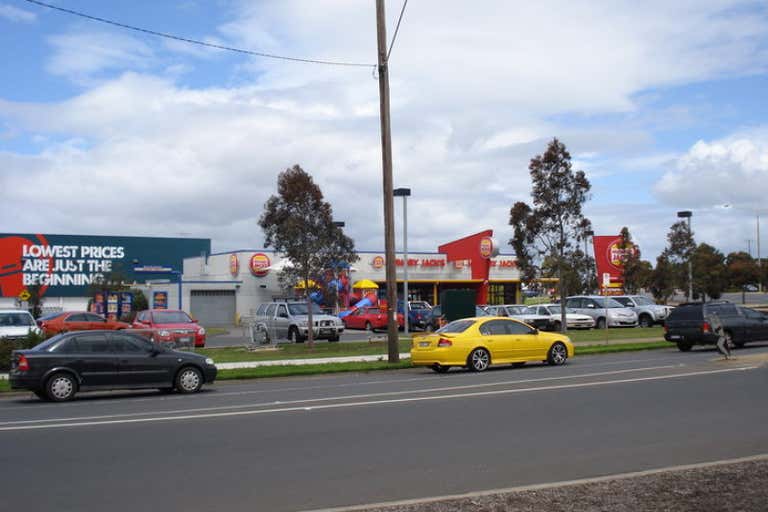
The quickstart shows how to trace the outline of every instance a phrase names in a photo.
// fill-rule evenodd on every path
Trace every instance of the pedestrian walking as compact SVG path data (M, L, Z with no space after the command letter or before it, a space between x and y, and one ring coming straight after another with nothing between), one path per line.
M723 355L726 360L731 358L730 347L726 336L724 330L722 322L717 313L713 312L708 314L708 322L713 333L718 336L717 345L718 351Z

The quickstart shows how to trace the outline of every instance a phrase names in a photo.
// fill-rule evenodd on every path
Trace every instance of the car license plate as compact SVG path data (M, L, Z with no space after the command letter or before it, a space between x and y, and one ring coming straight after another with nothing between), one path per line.
M419 341L419 346L422 347L428 347L430 346L430 342L424 341L420 342Z
M670 335L669 338L673 340L678 340L683 338L679 335Z
M181 337L177 339L179 343L187 343L191 342L191 337Z

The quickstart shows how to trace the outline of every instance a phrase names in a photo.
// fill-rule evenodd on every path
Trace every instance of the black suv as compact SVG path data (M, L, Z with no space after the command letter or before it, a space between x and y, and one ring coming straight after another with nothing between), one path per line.
M718 337L712 330L706 318L708 314L713 312L718 315L722 322L728 343L742 348L746 342L768 340L768 316L762 312L723 301L704 303L685 303L674 308L666 319L664 327L666 341L676 343L680 351L688 351L695 345L716 344Z

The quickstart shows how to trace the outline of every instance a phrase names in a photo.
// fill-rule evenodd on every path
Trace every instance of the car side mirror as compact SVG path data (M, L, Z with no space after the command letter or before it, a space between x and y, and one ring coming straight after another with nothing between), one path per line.
M533 335L537 335L539 334L539 330L536 328L534 328L530 333Z

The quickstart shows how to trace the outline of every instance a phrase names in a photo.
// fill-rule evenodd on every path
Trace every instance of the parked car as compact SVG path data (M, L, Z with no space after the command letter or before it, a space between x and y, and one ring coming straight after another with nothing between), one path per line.
M446 322L442 318L442 309L440 305L437 305L432 307L430 314L429 320L426 326L425 330L430 332L438 330ZM475 317L489 316L489 314L486 310L479 306L475 306Z
M13 351L11 359L12 363L9 378L12 389L33 391L39 398L55 401L72 400L77 392L92 390L159 388L165 391L176 390L182 393L198 392L203 384L211 383L216 379L217 370L212 359L197 354L170 350L139 335L126 332L104 331L79 331L59 334L30 349Z
M386 310L382 311L380 307L365 307L354 311L342 319L345 328L350 329L363 329L374 332L378 329L387 329L388 320ZM397 313L397 320L400 330L404 328L404 317L401 313Z
M0 312L0 339L11 341L25 339L32 333L39 335L43 333L36 323L32 315L27 310L11 309L2 309Z
M281 300L260 304L257 308L254 321L256 330L260 332L267 342L282 339L287 339L296 343L303 343L306 339L309 331L308 320L309 307L306 301ZM312 303L313 339L326 339L331 342L339 341L340 335L344 330L344 325L341 319L335 316L324 314L317 304Z
M550 325L550 315L538 315L535 310L525 305L511 304L513 305L492 305L487 307L486 310L491 316L497 316L510 317L524 322L536 328L544 330L548 329Z
M729 344L740 348L750 341L763 341L768 340L768 316L761 312L725 301L718 301L706 303L684 303L674 308L666 320L664 328L665 332L664 338L668 341L676 344L680 351L688 351L695 345L715 345L719 337L713 332L706 316L713 311L718 315L723 325L725 336Z
M638 323L640 327L651 327L656 324L663 324L673 307L656 304L653 300L648 297L640 295L622 295L620 296L612 296L612 298L620 303L624 306L633 310L638 316Z
M114 320L110 320L94 313L79 311L71 311L48 315L38 319L38 325L46 336L51 336L58 333L79 330L117 330L130 328L131 324Z
M187 345L192 344L196 347L205 347L206 333L204 327L198 325L196 320L192 319L186 312L178 310L153 309L140 311L137 315L132 325L133 329L141 329L151 333L155 341L177 345Z
M485 316L456 320L447 324L434 333L413 337L411 352L411 362L416 366L427 366L439 373L445 373L453 366L465 367L472 371L484 371L492 364L506 364L521 365L528 361L544 361L554 365L562 365L574 352L573 345L568 337L558 333L544 333L522 322L509 318Z
M414 300L412 301L408 301L408 322L409 328L414 327L421 329L425 329L427 324L430 320L432 307L427 301ZM398 299L398 313L403 314L403 301Z
M590 316L595 320L595 324L598 329L609 327L636 327L638 324L638 315L631 309L626 307L619 302L610 297L595 295L589 296L576 296L568 297L565 302L565 306L568 310L572 310L576 313L583 314Z
M546 330L561 331L561 306L558 304L541 304L529 307L538 314L549 318L549 324ZM566 308L566 327L569 329L589 329L595 326L595 320L590 316L576 313Z

